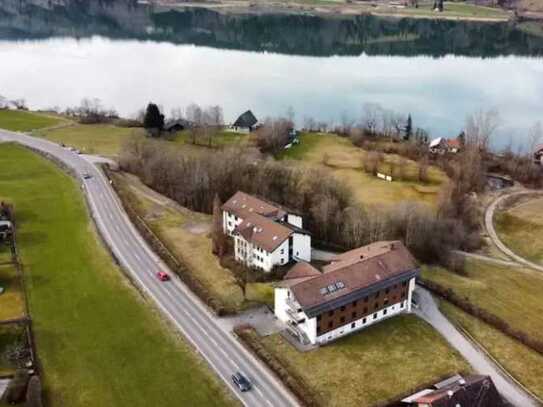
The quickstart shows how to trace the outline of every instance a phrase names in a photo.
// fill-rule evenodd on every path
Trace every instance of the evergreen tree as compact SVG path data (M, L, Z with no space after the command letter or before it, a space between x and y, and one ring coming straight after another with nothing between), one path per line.
M149 130L150 129L155 129L159 131L163 129L164 125L164 115L160 113L160 111L157 105L153 103L149 103L146 109L144 120L144 128Z
M409 141L411 137L412 133L412 118L410 114L408 116L406 125L405 130L404 140Z

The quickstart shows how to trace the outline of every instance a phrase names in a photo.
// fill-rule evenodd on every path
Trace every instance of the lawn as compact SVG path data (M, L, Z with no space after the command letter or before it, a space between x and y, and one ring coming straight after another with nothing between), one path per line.
M143 185L137 177L127 174L115 173L114 178L116 183L123 191L123 195L128 198L133 207L160 239L181 262L187 265L193 276L198 280L229 310L235 312L256 304L264 303L273 306L273 290L270 283L252 283L247 286L247 299L243 298L242 292L231 272L220 265L217 257L212 254L212 244L209 234L211 226L211 216L191 211L176 204L172 201Z
M36 135L58 143L64 143L65 145L74 147L88 154L98 154L109 157L113 157L118 154L124 142L131 136L140 136L144 134L144 130L140 128L132 128L122 127L106 124L87 125L79 124L73 124L73 125L56 129L40 131L35 134Z
M543 199L538 199L518 206L504 212L497 212L494 219L496 231L502 242L517 254L530 260L536 263L543 264Z
M0 265L0 287L4 288L4 293L0 295L0 321L12 320L24 317L24 298L21 283L19 279L14 265L10 264Z
M306 353L297 352L284 338L277 334L261 339L266 348L279 359L286 368L303 379L315 395L320 405L332 407L370 406L380 402L391 401L423 386L437 381L445 376L461 371L469 371L469 367L459 354L449 347L444 339L426 323L413 315L401 315L370 327L356 334L350 335L328 345Z
M6 129L8 130L25 132L57 125L65 121L63 119L49 115L16 110L4 110L0 109L0 128Z
M153 309L126 280L98 239L89 218L79 187L75 181L60 171L54 164L16 145L5 144L0 146L0 163L4 169L0 175L0 188L2 195L14 203L18 224L18 245L25 270L25 277L38 352L44 371L44 385L47 405L54 406L200 406L222 406L234 403L207 366L183 340L171 332Z
M233 145L245 145L252 141L252 136L248 134L235 132L228 129L224 129L218 133L218 134L211 138L211 147L216 148L221 148ZM185 130L177 133L174 137L172 141L181 145L189 145L194 146L209 147L209 140L205 138L197 140L197 144L193 144L189 131Z
M509 373L542 399L543 397L543 356L540 354L526 347L517 341L507 336L478 319L471 316L448 302L442 301L439 308L447 315L447 317L461 326L465 329L481 344L482 344L491 355L502 364Z
M353 145L349 139L330 134L306 133L300 136L300 144L293 147L281 154L280 159L300 161L310 166L317 166L327 169L339 179L347 184L353 191L354 195L358 202L372 206L392 205L401 201L414 201L423 202L433 206L437 204L437 197L443 183L447 178L442 172L435 168L429 168L429 184L423 184L413 181L399 181L387 182L365 173L362 164L366 158L367 152ZM414 179L418 168L413 161L407 161L406 168L406 174L409 179ZM390 162L398 162L399 157L395 155L385 155L385 162L380 170L388 174Z
M543 341L543 303L541 295L543 291L543 274L526 268L518 268L494 265L490 263L472 260L467 260L467 277L450 272L442 268L434 267L423 267L422 277L432 281L452 290L466 298L472 303L507 321L513 327L520 330L533 337Z

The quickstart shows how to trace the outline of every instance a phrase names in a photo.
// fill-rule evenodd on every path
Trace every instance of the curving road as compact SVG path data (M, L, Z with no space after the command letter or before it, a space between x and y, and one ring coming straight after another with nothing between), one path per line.
M503 195L499 197L490 204L485 211L485 226L489 236L498 249L510 258L519 263L535 270L543 272L543 266L530 261L516 254L501 241L494 227L494 213L499 204L505 200L513 196L540 194L542 192L528 190L528 191L515 192L513 193Z
M440 311L435 301L430 293L424 288L417 286L415 293L417 304L415 309L415 313L434 327L468 362L478 373L491 376L499 392L513 405L519 407L535 407L540 406L539 402L519 385L509 378L508 374L503 371L490 359L482 352L480 348L463 336L458 330Z
M76 154L52 142L22 134L0 130L0 141L13 141L51 155L69 167L79 176L94 219L101 234L113 253L129 276L172 322L175 326L196 348L218 375L245 406L271 407L298 406L298 402L272 373L236 340L231 331L219 324L218 320L184 284L170 272L168 268L148 246L128 218L107 179L92 161ZM254 384L253 390L242 394L231 382L231 375L237 371L243 371ZM160 270L167 272L174 278L169 282L159 282L155 275ZM90 173L93 177L83 181L83 173Z

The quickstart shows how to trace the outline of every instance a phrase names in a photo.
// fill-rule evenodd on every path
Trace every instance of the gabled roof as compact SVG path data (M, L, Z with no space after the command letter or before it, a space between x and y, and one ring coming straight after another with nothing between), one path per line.
M448 138L447 143L450 148L457 148L457 149L461 148L461 146L460 139L459 141L456 137L455 139L449 139Z
M319 276L302 281L292 286L291 291L296 299L310 318L328 309L333 309L367 295L384 287L413 277L418 274L418 267L413 257L400 241L375 243L372 247L376 250L380 246L386 245L388 249L378 254L364 258L359 258L355 260L354 256L360 252L373 250L366 247L345 253L345 257L338 262L325 267L323 273Z
M426 404L432 407L446 407L467 406L490 407L499 407L504 406L503 401L499 395L494 384L489 376L472 375L431 392L427 392L416 399L415 402L422 404Z
M241 191L238 191L229 199L223 204L221 208L223 211L227 211L239 217L244 218L254 213L256 213L269 218L279 219L286 215L286 211L276 205L270 203Z
M236 127L248 128L252 127L257 124L258 121L250 109L238 117L238 119L234 122L233 126Z
M240 235L247 241L261 248L270 253L277 249L286 239L294 233L291 229L283 225L257 213L254 213L243 219L243 221L235 228L234 233L238 233Z
M299 278L321 276L321 272L308 263L306 262L299 262L294 266L290 269L284 277L284 280L297 279Z
M430 143L429 147L431 148L440 146L444 141L447 141L442 137L438 137L440 138L433 139Z
M535 147L535 151L533 151L537 154L543 152L543 144L539 145Z

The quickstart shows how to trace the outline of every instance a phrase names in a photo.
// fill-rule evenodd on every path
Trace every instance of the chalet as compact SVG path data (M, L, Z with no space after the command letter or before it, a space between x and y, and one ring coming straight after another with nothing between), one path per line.
M405 312L410 312L412 295L419 269L413 257L400 241L378 242L352 250L337 256L320 271L307 263L301 262L292 267L281 282L276 285L274 311L277 318L287 325L289 332L303 343L324 344L350 333L363 329L384 319Z
M222 206L223 216L223 231L234 239L234 247L235 259L253 268L257 268L268 272L278 265L285 265L293 261L311 261L311 238L309 233L302 228L302 217L277 205L239 191Z
M537 146L534 152L534 161L538 164L539 164L543 165L543 145L538 145L540 146Z
M454 154L460 152L462 146L460 141L457 137L456 139L448 139L447 142L447 148L449 153L453 153Z
M233 131L244 133L248 133L255 130L258 121L250 109L238 117L237 119L231 127Z
M443 138L442 136L431 141L429 145L429 149L431 153L436 154L441 154L450 153L455 154L459 152L462 148L462 143L459 138L449 139Z
M455 407L459 406L498 407L504 407L505 405L496 388L490 376L474 375L464 378L458 374L452 377L434 385L430 388L422 390L402 400L402 404L411 407Z

